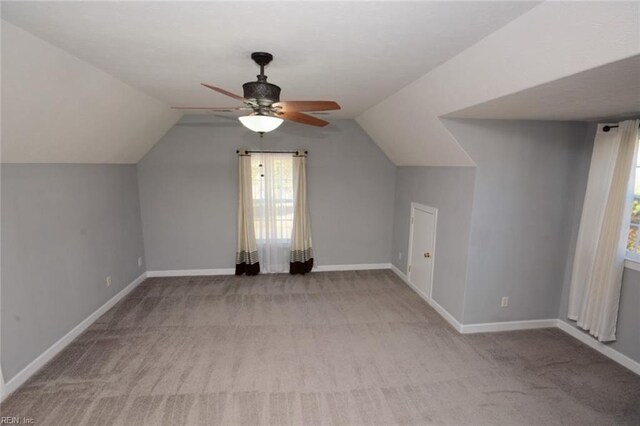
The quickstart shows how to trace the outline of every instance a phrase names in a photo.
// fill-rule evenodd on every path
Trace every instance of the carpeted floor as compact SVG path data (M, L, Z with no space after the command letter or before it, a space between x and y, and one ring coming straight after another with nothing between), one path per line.
M26 416L43 425L155 424L251 424L299 425L306 424L367 424L579 425L640 424L640 377L556 329L468 335L460 335L390 271L318 272L306 276L266 275L251 278L226 276L147 279L1 405L2 416Z

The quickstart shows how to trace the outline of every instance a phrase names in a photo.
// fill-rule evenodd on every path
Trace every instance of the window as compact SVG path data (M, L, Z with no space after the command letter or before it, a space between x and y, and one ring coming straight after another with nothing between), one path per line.
M290 241L293 223L293 207L294 203L293 184L293 166L291 154L272 154L262 153L252 155L252 175L253 183L252 187L254 206L254 223L257 240L276 239L274 240Z
M288 272L294 209L293 159L291 154L266 153L253 153L251 157L252 177L252 189L256 242L262 270L266 272Z
M640 243L639 239L640 227L640 149L638 149L635 165L631 175L632 180L633 196L630 218L630 222L628 234L627 249L627 258L640 262Z

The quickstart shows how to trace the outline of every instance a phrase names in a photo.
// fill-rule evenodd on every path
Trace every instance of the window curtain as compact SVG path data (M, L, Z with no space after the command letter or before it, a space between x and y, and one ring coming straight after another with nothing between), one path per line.
M252 179L251 156L244 152L239 154L239 179L238 216L237 220L238 224L237 248L236 257L236 266L235 275L257 275L260 271L260 266L256 243L254 227L252 186Z
M3 377L1 362L0 363L0 397L4 397L5 393L5 386L4 375Z
M291 154L273 153L253 153L252 158L255 193L253 202L258 255L260 259L262 271L270 273L286 273L288 268L292 220L293 222L293 176Z
M306 155L293 156L294 188L295 186L293 225L291 241L290 260L290 274L304 274L312 271L313 265L313 253L311 233L311 227L309 209L307 201L306 180Z
M629 120L619 124L619 128L612 128L607 132L603 132L603 125L599 125L595 139L572 272L569 302L568 317L600 341L604 342L615 340L616 326L626 249L628 226L632 196L630 178L636 155L639 120Z

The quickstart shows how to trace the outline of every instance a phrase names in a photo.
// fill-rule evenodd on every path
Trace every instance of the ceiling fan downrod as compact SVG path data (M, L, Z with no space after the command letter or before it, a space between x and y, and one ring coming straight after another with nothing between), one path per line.
M272 104L280 101L280 96L281 88L278 86L267 82L267 77L264 73L264 67L272 61L273 57L271 54L264 52L255 52L251 54L251 58L260 66L260 73L257 77L257 81L244 83L243 88L244 98L250 102L260 107L261 106L270 107Z
M252 52L251 57L260 67L260 74L258 77L259 79L262 75L266 81L266 77L264 74L264 67L270 63L273 59L272 55L266 52Z

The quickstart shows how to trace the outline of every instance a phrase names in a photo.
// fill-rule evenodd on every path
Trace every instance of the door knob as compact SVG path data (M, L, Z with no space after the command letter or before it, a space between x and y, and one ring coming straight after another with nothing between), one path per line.
M424 255L425 258L429 258L431 257L431 253L429 252L425 252Z

